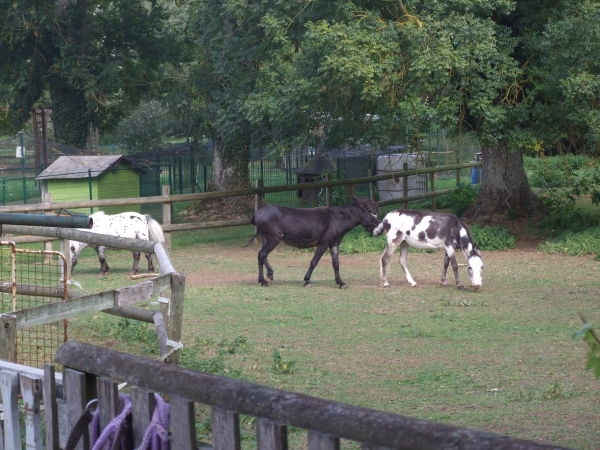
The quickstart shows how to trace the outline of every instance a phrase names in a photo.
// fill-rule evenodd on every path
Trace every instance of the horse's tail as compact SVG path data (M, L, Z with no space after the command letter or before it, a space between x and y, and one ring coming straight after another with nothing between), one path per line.
M246 247L247 247L255 240L259 233L258 230L257 226L256 228L256 231L252 238L250 239L248 243L243 246ZM254 213L251 218L251 224L255 225L255 213Z
M149 236L151 240L161 242L165 242L165 238L164 233L161 226L159 222L158 222L149 215L145 215L148 225L149 232Z

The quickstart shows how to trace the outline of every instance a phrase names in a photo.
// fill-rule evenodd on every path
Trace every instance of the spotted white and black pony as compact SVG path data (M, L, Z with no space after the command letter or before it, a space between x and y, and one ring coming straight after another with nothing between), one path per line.
M145 215L134 212L128 212L112 215L108 215L103 212L97 212L90 216L93 220L93 229L83 229L81 230L107 235L134 239L149 240L164 242L165 238L161 225L149 215ZM71 273L76 265L79 253L86 247L90 246L98 253L101 270L99 274L104 276L108 274L110 270L106 260L106 247L94 245L76 241L71 241L70 247L71 265ZM140 252L133 252L134 264L129 274L133 275L137 274L139 269ZM147 253L146 256L148 263L148 273L154 273L154 268L152 258L153 254Z
M380 270L382 287L389 287L387 276L390 259L397 247L401 248L400 264L406 276L407 281L413 286L417 284L411 276L407 268L407 258L409 246L421 249L444 249L445 253L443 270L441 279L444 286L448 284L446 276L448 266L451 261L458 289L463 289L458 272L458 266L455 255L455 249L461 249L468 262L468 274L475 292L482 286L482 276L483 264L480 252L475 246L467 229L460 219L453 214L404 210L400 209L387 214L380 225L373 232L374 236L380 235L385 231L387 235L386 247L380 261Z

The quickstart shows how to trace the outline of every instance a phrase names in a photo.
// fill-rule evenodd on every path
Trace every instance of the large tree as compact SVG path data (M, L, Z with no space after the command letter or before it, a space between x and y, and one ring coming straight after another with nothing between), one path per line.
M577 143L580 149L597 147L597 64L598 8L592 0L538 1L499 0L494 2L425 0L408 2L368 0L349 2L275 2L264 0L250 2L200 0L195 22L208 65L203 66L211 92L203 98L216 141L232 136L239 156L247 152L248 140L275 150L289 149L296 145L332 146L344 143L390 144L398 141L408 122L419 132L428 126L427 120L437 119L456 135L472 134L482 143L484 152L484 176L480 197L467 215L471 219L485 221L514 216L538 215L545 208L528 186L522 163L522 153L530 148L556 149ZM579 29L587 36L580 40L573 29Z
M55 137L59 142L81 148L85 147L89 124L114 126L130 105L135 103L151 84L160 64L171 57L176 46L171 42L169 30L163 28L166 18L163 7L155 1L131 0L47 0L27 1L0 0L0 57L1 61L0 80L0 98L8 103L15 119L13 126L18 127L29 118L30 109L47 91L51 100Z

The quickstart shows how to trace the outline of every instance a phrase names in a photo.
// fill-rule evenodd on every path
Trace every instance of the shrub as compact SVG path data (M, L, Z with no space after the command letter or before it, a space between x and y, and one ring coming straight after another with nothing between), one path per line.
M360 254L372 252L383 252L386 242L385 235L382 237L376 237L363 228L359 226L347 233L344 237L342 242L339 247L339 254Z
M153 101L151 102L143 103L126 118L120 122L115 133L115 138L121 147L128 153L140 153L152 150L163 148L168 144L169 126L170 125L169 116L166 108L158 102Z
M477 248L484 251L493 251L511 249L515 247L515 241L513 235L512 237L507 229L497 226L488 227L488 226L481 227L477 224L473 224L471 227L470 232L472 238Z
M595 226L579 232L574 232L568 231L539 245L539 249L547 253L561 253L578 256L591 254L596 255L596 259L600 261L600 226Z
M443 195L436 197L436 206L440 209L449 209L454 214L461 217L466 211L475 201L479 193L480 188L479 185L473 185L469 183L459 183L456 190L448 194Z

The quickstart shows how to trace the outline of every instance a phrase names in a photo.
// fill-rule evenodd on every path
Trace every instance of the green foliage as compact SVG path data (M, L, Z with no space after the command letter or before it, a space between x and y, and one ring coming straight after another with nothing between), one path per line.
M575 340L579 340L583 339L585 343L589 346L588 359L585 366L586 370L591 370L596 378L600 379L600 341L593 328L591 323L587 322L579 330L574 333L573 338Z
M481 250L488 251L507 250L515 247L515 241L513 235L512 237L507 229L497 226L488 227L488 226L481 227L477 224L473 224L470 229L470 233L476 247Z
M539 249L548 253L561 253L578 256L591 254L596 255L596 259L600 260L600 226L594 226L586 229L582 231L576 232L567 231L557 237L551 239L539 245Z
M158 102L151 101L143 103L137 108L127 117L120 122L115 133L115 137L121 147L128 153L140 153L167 147L169 135L170 120L168 109Z
M156 347L157 341L157 336L155 330L146 323L141 322L125 318L121 318L117 321L109 321L93 322L92 328L102 336L117 339L122 342L130 342L147 344Z
M537 226L539 230L547 235L557 236L564 232L569 231L573 233L577 233L598 225L598 217L591 213L580 208L574 208L567 214L561 211L559 212L554 211L547 215Z
M332 206L338 206L345 205L353 201L352 200L344 186L336 186L331 188ZM331 174L331 181L338 181L337 173L330 170L324 169L319 176L319 180L322 181L326 180L327 174ZM319 192L317 198L318 202L318 206L325 206L327 201L326 196L326 189L322 188Z
M480 185L473 185L470 183L462 182L457 185L457 190L445 195L441 195L436 198L436 206L440 209L449 209L454 214L461 217L467 209L475 202L480 190Z
M294 372L295 361L287 359L288 358L283 358L279 350L275 349L272 354L273 362L271 368L273 373L278 374L290 374Z
M340 254L359 254L373 252L383 252L385 245L385 237L376 237L360 226L358 226L345 235L343 240L339 247Z

